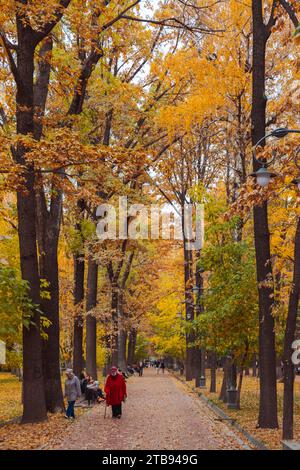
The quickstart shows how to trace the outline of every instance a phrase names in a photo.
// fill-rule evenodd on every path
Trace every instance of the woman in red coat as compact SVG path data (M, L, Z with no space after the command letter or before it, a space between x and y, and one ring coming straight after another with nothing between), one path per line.
M122 414L122 401L124 401L127 396L126 389L126 384L123 375L119 374L117 367L112 367L111 371L106 380L105 387L106 400L107 406L112 406L112 417L120 419Z

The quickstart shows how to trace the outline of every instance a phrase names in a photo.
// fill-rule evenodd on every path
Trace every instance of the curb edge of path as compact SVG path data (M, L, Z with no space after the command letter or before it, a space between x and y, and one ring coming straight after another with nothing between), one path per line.
M257 450L270 450L264 443L257 439L240 425L233 420L233 418L229 417L226 413L213 402L208 398L200 392L198 392L193 388L188 387L185 380L181 378L171 371L169 372L172 376L179 381L192 392L209 408L217 415L221 418L229 422L230 422L231 426L237 430L246 437L249 442L254 445Z

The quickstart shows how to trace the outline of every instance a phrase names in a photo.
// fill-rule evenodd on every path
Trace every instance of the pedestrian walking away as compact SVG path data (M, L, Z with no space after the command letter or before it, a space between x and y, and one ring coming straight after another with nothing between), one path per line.
M66 371L65 392L65 398L66 398L68 402L68 406L67 408L65 417L69 419L75 419L74 406L77 399L80 398L81 394L81 389L80 382L77 376L74 374L72 369L67 369Z
M117 367L113 366L106 380L105 387L106 402L107 406L112 406L112 418L116 418L120 419L122 414L122 402L126 402L125 401L127 397L126 384L125 380L122 374L118 373Z

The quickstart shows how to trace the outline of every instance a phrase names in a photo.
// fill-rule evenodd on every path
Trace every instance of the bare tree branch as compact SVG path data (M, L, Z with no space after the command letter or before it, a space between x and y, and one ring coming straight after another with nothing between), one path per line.
M140 18L128 15L122 15L122 19L132 20L132 21L149 23L150 24L159 25L171 28L184 29L194 33L199 32L208 34L212 34L216 33L225 32L225 29L208 29L195 26L191 26L178 19L179 18L172 17L161 20L156 20L144 18Z
M21 81L19 73L17 67L16 63L12 54L9 42L6 37L4 32L0 27L0 36L2 40L3 46L5 50L8 60L10 69L13 76L17 85L21 85Z
M41 30L37 31L31 30L33 31L33 35L37 43L38 43L46 37L52 30L61 19L63 15L65 10L68 6L70 4L71 0L60 0L60 2L59 6L55 12L54 15L54 19L50 21L44 25L43 26Z
M284 0L279 0L280 3L284 9L285 9L289 16L295 27L296 28L297 28L299 24L299 20L293 7L288 1Z
M142 1L141 0L137 0L127 7L120 13L114 18L110 21L101 27L102 31L104 31L110 27L118 21L125 17L123 15L133 8L138 4Z
M268 31L271 31L272 27L275 25L276 21L275 12L277 4L277 0L273 0L271 11L270 17L267 25L266 26Z

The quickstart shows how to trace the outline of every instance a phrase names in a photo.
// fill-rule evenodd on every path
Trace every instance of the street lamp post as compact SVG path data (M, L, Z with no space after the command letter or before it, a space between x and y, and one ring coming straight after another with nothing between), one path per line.
M286 323L283 355L284 383L283 416L283 439L293 439L293 417L294 395L294 367L290 356L291 352L291 346L295 333L299 299L300 271L299 261L300 259L300 218L298 217L294 246L294 262L293 283L294 287L291 292L289 301L288 312ZM270 183L271 179L277 175L267 170L273 162L275 158L274 153L272 159L266 162L257 158L256 153L257 147L268 138L273 137L280 139L285 137L289 134L300 134L300 129L278 128L261 138L253 148L253 159L260 167L256 172L251 175L255 178L258 185L265 188ZM300 178L299 176L291 181L297 188L300 192ZM300 166L297 159L300 150L299 146L294 157L295 165L300 171Z
M204 271L203 267L197 267L196 274L196 286L194 286L193 291L196 295L196 314L199 315L204 312L203 297L203 292L204 292L202 275ZM206 388L205 364L206 360L206 354L205 349L202 345L199 352L201 356L197 358L200 360L200 370L196 372L199 374L196 378L196 387L202 388Z
M269 171L268 168L275 160L275 155L269 162L262 161L256 157L256 151L260 144L265 141L269 138L274 137L278 139L284 138L289 134L296 133L300 134L300 130L296 129L281 128L277 128L260 139L256 144L253 149L253 155L254 159L261 167L255 172L250 175L256 179L257 184L263 187L267 187L273 177L274 178L278 175ZM296 185L300 191L300 176L291 182ZM298 165L296 161L297 168Z

